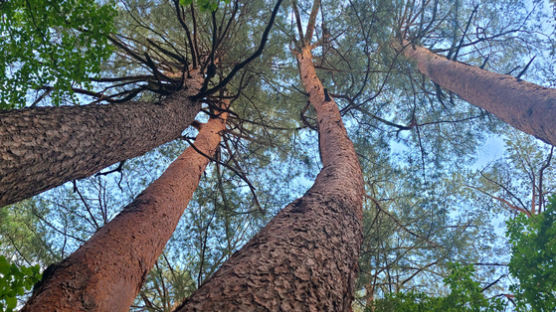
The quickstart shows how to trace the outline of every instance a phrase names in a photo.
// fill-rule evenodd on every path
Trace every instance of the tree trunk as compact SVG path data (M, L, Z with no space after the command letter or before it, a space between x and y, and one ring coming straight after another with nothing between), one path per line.
M146 189L113 220L100 229L97 233L75 252L61 263L48 268L44 274L43 280L36 286L32 296L22 311L58 311L108 311L113 312L128 311L146 276L165 247L190 199L209 160L189 146L168 168L163 174ZM206 124L202 124L200 131L195 141L195 147L206 155L214 155L220 143L220 134L225 128L227 113L222 113L219 118L211 118Z
M43 107L3 112L0 113L0 207L29 197L72 180L84 178L112 164L141 155L162 144L180 137L182 132L194 119L201 107L201 103L192 103L187 97L198 89L201 79L197 78L188 82L189 89L170 96L160 104L152 103L125 103L117 104L51 107Z
M427 49L419 46L412 48L410 44L404 42L405 47L404 52L405 56L416 62L420 72L428 77L442 87L455 93L470 103L486 110L512 126L549 144L556 145L556 89L542 87L531 83L519 80L511 76L490 72L477 67L450 60L434 53Z
M323 87L315 73L310 48L305 48L298 56L301 77L306 90L310 95L310 101L316 110L319 125L320 149L323 167L314 184L307 193L284 208L256 235L239 251L235 254L189 298L175 311L350 311L356 279L357 264L362 234L361 226L363 186L362 175L352 142L348 138L337 106L333 99L326 100Z
M376 278L375 276L374 281L369 281L369 282L365 287L366 294L365 295L365 311L373 312L376 310L375 297L375 286Z

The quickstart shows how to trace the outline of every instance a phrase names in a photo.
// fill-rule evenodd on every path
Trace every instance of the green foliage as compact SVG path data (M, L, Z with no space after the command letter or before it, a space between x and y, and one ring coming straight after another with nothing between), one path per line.
M99 72L101 63L111 55L111 48L107 36L113 29L112 22L116 12L110 2L100 5L90 0L13 0L0 3L0 32L2 39L0 46L0 110L23 107L30 90L38 90L46 86L51 87L52 103L58 106L64 98L72 95L72 88L79 84L89 88L89 77Z
M26 263L37 263L44 265L60 260L48 242L48 231L40 224L40 220L47 212L46 208L38 206L36 201L30 200L26 200L15 204L0 208L0 254L15 261L18 265Z
M163 254L153 268L149 273L139 295L136 300L136 306L141 307L145 304L151 308L147 311L173 311L176 305L180 303L189 296L196 290L196 285L189 271L183 269L179 266L172 266L167 257ZM137 311L145 311L140 307ZM131 311L136 310L132 306Z
M231 0L197 0L196 2L202 10L209 11L214 11L217 9L220 2L230 3ZM180 0L180 4L181 4L185 6L191 5L194 1L192 0Z
M483 311L487 312L504 311L504 303L499 299L488 299L482 294L480 284L473 280L474 267L470 265L465 266L458 264L449 264L450 274L443 280L450 287L450 294L445 297L431 297L423 293L413 292L390 294L386 298L378 300L374 303L374 310L370 308L366 311L385 312L419 312L423 311L444 312L474 312Z
M27 266L18 266L14 264L10 264L4 256L0 256L0 311L12 312L16 308L17 302L17 296L22 296L26 290L31 290L34 284L40 280L39 266L38 265L26 267Z
M556 310L556 267L553 262L556 257L556 195L550 199L550 204L543 213L528 218L522 213L507 223L508 227L507 233L512 247L512 255L509 265L510 273L519 279L519 284L511 287L515 294L518 307L523 308L531 307L533 311L546 312Z

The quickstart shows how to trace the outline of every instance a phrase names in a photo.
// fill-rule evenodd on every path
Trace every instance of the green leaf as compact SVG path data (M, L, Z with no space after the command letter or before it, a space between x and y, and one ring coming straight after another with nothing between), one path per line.
M10 270L10 265L6 259L2 256L0 256L0 274L6 275L9 274Z
M18 266L14 264L10 264L4 256L0 256L0 311L13 311L17 305L17 296L22 296L25 294L25 290L30 290L36 282L40 281L40 275L38 272L38 266L27 267L23 266Z
M3 39L0 44L0 110L24 107L28 96L45 92L45 88L51 88L50 94L53 104L58 105L64 99L72 96L72 87L79 86L85 87L91 76L100 71L100 65L112 54L112 47L107 38L114 28L113 22L116 12L111 1L99 6L95 1L82 0L15 0L2 3L0 30Z
M9 297L5 299L6 303L6 310L8 311L12 311L17 305L17 301L16 297Z
M556 283L556 268L553 263L556 256L556 213L556 196L551 196L550 203L543 213L528 218L522 214L507 223L507 232L512 248L512 256L509 265L510 273L518 279L520 283L511 286L516 295L518 307L524 308L531 307L534 311L549 312L556 310L556 295L553 290Z

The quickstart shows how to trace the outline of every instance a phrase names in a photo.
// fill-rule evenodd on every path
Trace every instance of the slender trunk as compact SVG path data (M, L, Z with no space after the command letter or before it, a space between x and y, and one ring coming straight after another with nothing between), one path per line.
M192 103L187 96L199 88L201 78L188 81L189 90L170 96L161 103L124 103L118 104L50 107L42 107L4 112L0 113L0 207L29 197L72 180L84 178L112 164L141 155L162 144L180 137L182 132L194 119L201 107L201 103Z
M115 312L128 310L144 281L146 276L165 247L190 199L209 160L197 152L193 147L189 147L173 162L163 174L146 189L113 220L104 226L73 254L62 262L47 269L41 282L36 286L32 296L22 311L106 311ZM194 147L206 155L214 155L220 141L220 132L224 130L227 113L222 113L220 118L210 119L207 123L202 125Z
M375 299L375 293L376 275L371 283L371 280L365 287L366 292L365 299L366 303L365 304L365 310L370 312L374 312L376 310Z
M531 211L531 215L536 215L535 206L536 193L535 191L536 185L535 180L535 176L536 175L532 174L532 181L533 179L532 186L532 194Z
M320 149L323 167L314 184L307 193L284 208L256 235L239 251L235 254L189 298L176 311L350 311L358 266L357 262L362 235L361 228L363 186L362 175L352 142L348 138L337 106L332 99L326 100L323 87L315 73L310 49L306 48L298 56L301 77L306 90L310 95L310 101L316 110L319 125Z
M420 72L428 77L442 87L455 93L470 103L486 110L512 126L549 144L556 145L556 89L542 87L531 83L519 80L511 76L490 72L477 67L450 60L434 53L427 49L419 46L412 47L405 42L407 46L404 50L405 56L416 62Z

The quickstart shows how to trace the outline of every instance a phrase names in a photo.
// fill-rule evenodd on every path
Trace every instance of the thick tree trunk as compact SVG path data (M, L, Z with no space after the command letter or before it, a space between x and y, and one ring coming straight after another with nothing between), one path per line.
M317 111L320 139L319 143L323 167L314 184L307 193L284 208L265 227L228 261L189 298L176 311L350 311L355 284L359 251L362 238L361 227L363 186L362 175L352 142L348 138L337 106L333 100L326 100L323 87L315 73L310 49L306 48L298 57L301 77L306 90L310 95L310 101Z
M188 81L188 90L172 95L159 104L153 103L132 103L34 108L0 113L0 207L27 198L71 180L84 178L112 164L141 155L162 144L180 137L182 132L194 119L201 107L201 103L192 103L187 96L199 88L201 80L199 76L197 79Z
M532 135L549 144L556 145L556 89L547 88L519 80L511 76L494 73L472 66L451 60L436 54L425 48L418 46L413 47L404 41L405 48L404 52L405 56L416 62L420 72L428 77L442 87L455 93L470 103L486 110L512 126L524 132Z
M59 264L49 267L40 284L36 286L32 296L22 311L58 311L107 311L111 312L128 311L146 276L165 247L190 199L209 160L197 152L193 147L189 147L171 164L165 172L144 191L113 220L100 229L95 235L74 253ZM213 155L217 149L221 138L220 134L225 128L227 113L222 113L219 118L211 119L202 126L194 144L197 149L206 155Z

